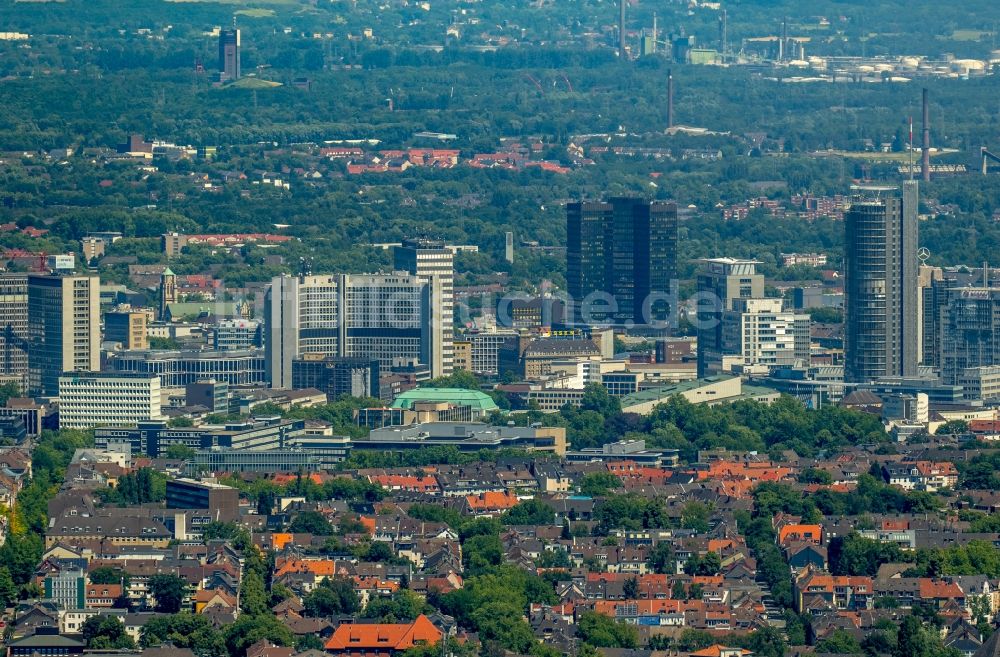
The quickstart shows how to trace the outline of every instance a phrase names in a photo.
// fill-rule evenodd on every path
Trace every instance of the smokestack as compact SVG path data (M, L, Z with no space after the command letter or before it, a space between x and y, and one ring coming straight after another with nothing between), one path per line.
M930 182L930 136L929 113L928 91L925 87L922 91L923 134L922 153L922 176L924 182Z
M785 38L788 34L788 30L785 26L786 24L784 18L781 22L781 35L778 39L778 61L781 62L785 61Z
M672 70L668 69L667 92L668 97L667 101L668 105L667 109L668 115L667 119L668 125L668 129L672 128L674 124L673 120L674 118L674 83L672 75Z
M721 50L722 54L726 55L728 51L728 35L727 14L727 10L723 9L721 17L721 34L720 32Z
M625 6L626 0L619 0L619 51L621 60L626 58L625 41Z
M655 11L653 15L652 40L652 51L654 54L657 50L657 15Z

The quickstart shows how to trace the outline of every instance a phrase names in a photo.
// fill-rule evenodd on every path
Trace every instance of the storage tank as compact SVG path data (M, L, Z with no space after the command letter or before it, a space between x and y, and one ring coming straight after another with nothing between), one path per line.
M974 71L983 71L986 67L984 62L980 60L970 59L958 59L951 62L952 70L961 73L968 73Z

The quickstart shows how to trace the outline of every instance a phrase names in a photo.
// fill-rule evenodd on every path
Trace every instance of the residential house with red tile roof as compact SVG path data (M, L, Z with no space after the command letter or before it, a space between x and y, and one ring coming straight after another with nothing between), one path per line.
M476 495L467 495L465 498L465 511L473 515L480 516L495 516L517 505L519 501L516 495L508 492L491 492L487 491Z
M386 489L392 491L399 491L429 493L439 493L440 487L436 478L432 476L398 475L394 474L381 474L379 475L369 475L368 479L370 483L377 484Z
M436 645L443 639L443 633L422 613L411 623L397 624L379 623L375 624L361 623L346 623L339 625L325 645L326 651L335 657L393 657L414 647Z
M793 542L810 542L818 544L822 544L823 531L821 525L815 524L790 524L781 527L778 533L778 544L783 547Z
M688 653L688 657L748 657L753 654L750 650L737 647L728 647L720 644L716 644L705 648Z
M116 600L122 596L122 584L87 584L85 588L85 606L88 608L111 608Z
M918 596L923 603L928 604L937 609L943 608L948 601L953 601L963 608L966 604L966 594L957 583L942 579L932 578L920 578L919 583Z
M836 576L807 566L794 581L793 587L796 609L801 613L806 609L810 609L812 604L819 603L834 609L846 609L851 610L871 608L874 600L874 587L872 578L864 576Z

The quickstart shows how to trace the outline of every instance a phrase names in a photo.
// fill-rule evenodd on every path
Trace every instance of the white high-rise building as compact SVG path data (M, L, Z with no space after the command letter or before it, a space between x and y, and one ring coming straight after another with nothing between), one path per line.
M305 353L320 353L332 356L377 359L385 370L395 366L421 364L427 367L434 378L451 372L445 365L447 355L444 328L450 318L443 279L437 276L424 277L404 272L387 274L283 276L274 278L265 302L266 354L266 372L272 388L290 388L292 384L292 360Z
M59 378L59 425L61 429L84 429L103 426L131 426L143 421L163 419L161 412L161 384L159 376L110 372L81 372L65 374Z
M733 366L770 368L809 364L810 335L809 331L810 321L808 315L795 313L784 309L782 300L769 298L733 299L733 309L724 313L722 323L723 360L720 369L724 371L731 370Z
M411 239L394 249L394 269L411 273L428 282L435 278L440 280L443 297L440 320L442 341L442 370L445 375L452 373L454 361L454 251L446 246L443 242L419 239Z

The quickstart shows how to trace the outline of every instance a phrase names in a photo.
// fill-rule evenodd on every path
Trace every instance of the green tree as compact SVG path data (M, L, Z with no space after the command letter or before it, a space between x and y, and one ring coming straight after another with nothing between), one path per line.
M949 420L938 427L934 435L944 436L947 435L963 435L969 433L969 426L967 422L962 420Z
M237 657L245 654L248 647L261 640L265 639L278 646L294 646L294 635L281 621L271 614L254 615L244 614L224 629L223 634L225 645L230 657Z
M367 543L363 551L362 555L365 561L376 562L384 562L391 561L396 558L396 554L394 553L392 548L388 543L381 541L372 541Z
M520 502L502 515L501 520L505 525L549 525L553 524L555 515L552 508L540 500L536 499L528 499Z
M125 589L129 588L131 581L130 575L121 569L111 566L104 566L91 570L88 574L89 583L102 585L111 584L123 584Z
M817 468L810 467L803 470L798 477L798 482L806 484L814 484L829 485L833 483L833 477L828 471Z
M88 618L84 623L81 629L81 634L88 648L106 650L129 649L135 648L135 641L126 633L124 625L117 616L99 615Z
M167 573L159 573L151 576L148 584L149 590L155 601L155 610L160 613L174 614L179 612L188 591L188 585L186 580L178 575Z
M605 615L589 611L583 613L578 620L577 626L580 637L583 641L595 647L616 648L636 648L638 644L638 632L634 627L620 623Z
M621 414L621 405L619 399L610 395L605 387L598 383L590 383L585 386L583 395L581 399L580 408L581 411L593 411L598 413L606 419L611 418L617 415Z
M866 539L855 533L842 537L835 537L829 541L828 549L831 572L837 575L862 575L873 576L877 573L879 566L885 563L893 563L910 560L910 556L906 554L895 544Z
M4 543L0 548L0 560L6 567L15 583L22 586L30 581L37 564L41 559L44 550L41 535L35 532L20 535L14 534L7 537Z
M480 606L472 612L472 619L484 645L496 644L504 649L523 654L528 653L536 643L531 628L523 617L524 611L520 608L501 601L491 601Z
M650 568L657 574L673 574L675 566L675 558L672 546L668 541L658 541L654 547L649 552L647 562Z
M316 617L327 617L337 614L354 614L360 607L360 602L351 581L340 577L328 578L304 597L303 602L306 615Z
M637 577L630 577L624 582L623 589L623 594L626 599L632 599L630 600L638 599L639 595L639 585Z
M240 610L244 613L254 615L268 613L269 609L269 597L265 589L264 580L258 572L250 571L245 573L240 584Z
M329 536L334 534L334 529L330 522L320 513L316 511L303 511L298 513L289 525L288 531L296 533L310 533L319 536Z
M621 488L622 483L620 478L608 472L590 472L582 476L577 483L580 494L592 497L602 496L613 490Z
M702 503L693 501L686 504L683 508L681 514L681 528L690 529L698 533L703 533L708 532L710 528L708 523L709 513L709 509Z
M463 543L462 550L463 564L467 573L473 575L487 572L502 564L504 555L503 546L498 536L492 535L478 535L470 538Z
M231 541L236 539L245 530L234 522L228 522L212 521L202 527L202 536L205 541L218 540L224 540ZM248 540L250 535L247 535Z
M195 450L184 445L174 444L168 447L166 451L166 456L168 459L187 460L193 458L195 455ZM175 422L178 420L185 419L187 418L175 418L170 422ZM173 424L171 426L177 426L179 425ZM185 426L192 426L189 424Z
M325 642L320 636L313 634L296 635L294 647L297 651L301 652L309 650L314 650L322 652L325 650Z
M18 599L18 591L17 586L14 581L8 568L4 567L0 567L0 604L5 608L9 607Z
M482 386L481 380L473 374L465 370L457 370L449 376L439 377L428 381L421 387L446 388L455 388L473 390L480 390Z
M0 406L6 405L9 399L13 397L18 397L22 394L19 385L13 382L7 382L0 384Z
M898 629L896 646L892 657L925 657L927 648L927 638L920 619L915 616L911 615L904 618Z
M142 628L139 643L141 647L156 647L169 643L178 648L189 648L198 655L208 657L220 657L226 652L223 637L216 631L207 617L186 612L176 614L156 616L150 619Z
M825 653L849 655L857 655L862 653L861 645L855 637L845 630L837 629L816 644L815 649L817 653Z
M707 576L716 575L721 568L721 558L717 552L708 552L703 557L696 554L692 554L684 565L685 573L692 575Z
M375 618L387 623L399 623L412 621L422 614L430 613L432 608L423 597L407 589L399 589L388 597L375 597L369 600L363 611L363 618Z

